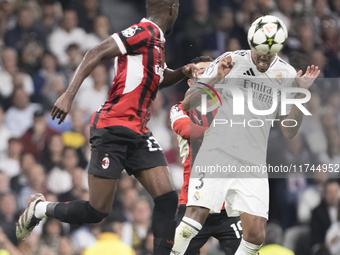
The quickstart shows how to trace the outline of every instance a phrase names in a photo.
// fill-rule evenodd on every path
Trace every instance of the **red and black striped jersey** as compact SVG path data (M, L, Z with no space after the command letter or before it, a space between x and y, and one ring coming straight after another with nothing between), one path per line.
M215 116L217 112L217 108L209 113L208 111L206 115L202 115L201 112L196 109L194 109L189 112L185 112L182 107L182 102L173 106L170 111L171 125L173 129L178 135L178 140L180 151L180 155L182 158L182 163L184 168L183 177L183 183L181 193L179 199L179 204L187 204L188 198L188 189L190 177L191 166L195 159L202 142L205 131L208 129Z
M164 69L166 68L165 59L165 51L164 47L165 41L163 32L156 24L144 18L139 24L136 24L118 33L113 34L112 37L116 42L122 54L117 59L115 69L116 73L108 99L93 115L91 119L91 126L98 129L110 126L124 126L140 134L144 134L149 132L146 125L150 118L150 108L152 103L156 96L158 86L163 80Z

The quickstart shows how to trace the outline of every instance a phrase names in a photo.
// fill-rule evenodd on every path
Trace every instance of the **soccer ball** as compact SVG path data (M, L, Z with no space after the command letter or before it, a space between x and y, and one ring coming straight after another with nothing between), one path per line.
M255 49L256 52L262 54L274 54L279 52L283 47L286 41L288 36L287 29L283 22L278 18L272 15L268 15L259 18L254 21L248 31L248 42L251 48Z

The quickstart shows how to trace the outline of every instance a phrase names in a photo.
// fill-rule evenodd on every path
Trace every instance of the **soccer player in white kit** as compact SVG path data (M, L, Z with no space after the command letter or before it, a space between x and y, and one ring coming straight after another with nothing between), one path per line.
M260 54L253 49L225 53L214 61L207 69L198 82L205 83L211 86L221 84L226 87L233 86L242 91L244 96L244 115L233 115L233 95L229 89L222 89L219 93L223 103L215 117L215 125L211 125L205 134L203 143L192 168L192 173L203 166L235 166L238 171L245 166L266 166L266 154L268 138L272 122L266 120L275 119L280 107L277 107L273 113L266 115L255 115L250 110L247 98L247 93L251 88L252 103L254 108L258 110L269 110L275 102L273 98L278 95L276 104L280 106L280 97L282 88L296 87L308 90L320 72L317 66L308 66L306 73L302 77L302 71L296 72L294 68L280 58L277 54L267 55ZM191 240L201 229L210 211L219 212L224 201L228 216L240 216L243 233L243 238L235 255L256 255L265 239L265 228L268 217L269 203L269 191L267 175L261 176L248 174L247 179L238 173L234 174L227 173L223 177L205 178L208 174L198 177L191 175L186 213L176 230L175 241L171 255L183 255ZM286 138L293 138L297 133L304 115L296 105L286 105L286 115L280 117L280 121L287 120L281 127L283 133ZM199 105L202 92L197 89L191 95L190 109ZM302 93L292 93L286 96L292 99L303 99L306 95ZM250 119L262 120L263 125L259 127L251 127L259 124L255 122L248 126Z

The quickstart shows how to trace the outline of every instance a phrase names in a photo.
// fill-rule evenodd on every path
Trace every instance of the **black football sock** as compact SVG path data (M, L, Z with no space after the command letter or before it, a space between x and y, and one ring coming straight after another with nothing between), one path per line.
M172 247L174 243L174 238L176 226L175 214L177 209L178 199L177 192L173 191L162 195L154 199L155 205L153 213L152 224L152 228L154 236L154 255L169 255L171 251Z
M108 214L105 214L98 211L89 204L89 201L79 200L74 201L58 203L51 203L47 205L46 216L53 217L61 221L73 224L97 223L104 219Z

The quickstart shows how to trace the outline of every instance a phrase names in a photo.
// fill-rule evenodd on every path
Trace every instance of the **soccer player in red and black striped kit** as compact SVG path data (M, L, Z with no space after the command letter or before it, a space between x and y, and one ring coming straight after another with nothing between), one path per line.
M182 162L184 168L183 177L183 183L181 193L179 199L179 208L177 218L180 222L185 214L188 198L188 190L191 168L202 142L205 131L208 129L216 114L218 109L214 104L213 100L206 100L210 110L203 116L199 110L194 109L189 112L184 111L182 105L189 107L183 107L190 110L190 89L195 89L190 86L192 81L188 79L188 84L191 88L188 90L183 101L173 106L170 111L171 126L178 136L180 154L183 159ZM199 255L201 247L207 242L210 237L214 237L219 240L222 249L226 255L233 255L236 251L241 241L242 231L240 223L240 217L228 217L223 204L222 209L220 213L209 214L208 218L199 233L191 241L184 255ZM191 61L198 66L198 76L202 75L213 59L207 56L200 56Z
M91 121L91 136L90 140L92 147L90 165L88 175L90 197L88 201L79 200L62 203L53 203L45 202L43 195L37 194L32 197L27 208L18 222L16 230L17 238L22 241L29 235L42 218L47 216L56 218L64 222L78 224L99 222L105 218L111 210L117 183L123 169L136 177L154 199L155 205L153 213L152 226L154 237L154 254L163 255L169 255L173 244L176 223L175 215L179 197L173 188L165 157L157 141L145 126L150 118L150 107L156 96L157 90L177 83L186 77L194 77L198 68L192 63L176 70L171 70L166 67L164 51L164 34L170 33L178 15L179 0L146 0L146 18L141 20L139 24L134 25L119 33L115 33L111 37L87 52L77 69L66 92L56 102L52 110L52 118L60 119L59 124L63 122L71 107L74 98L84 79L91 73L101 60L118 57L115 76L108 100L93 115Z

